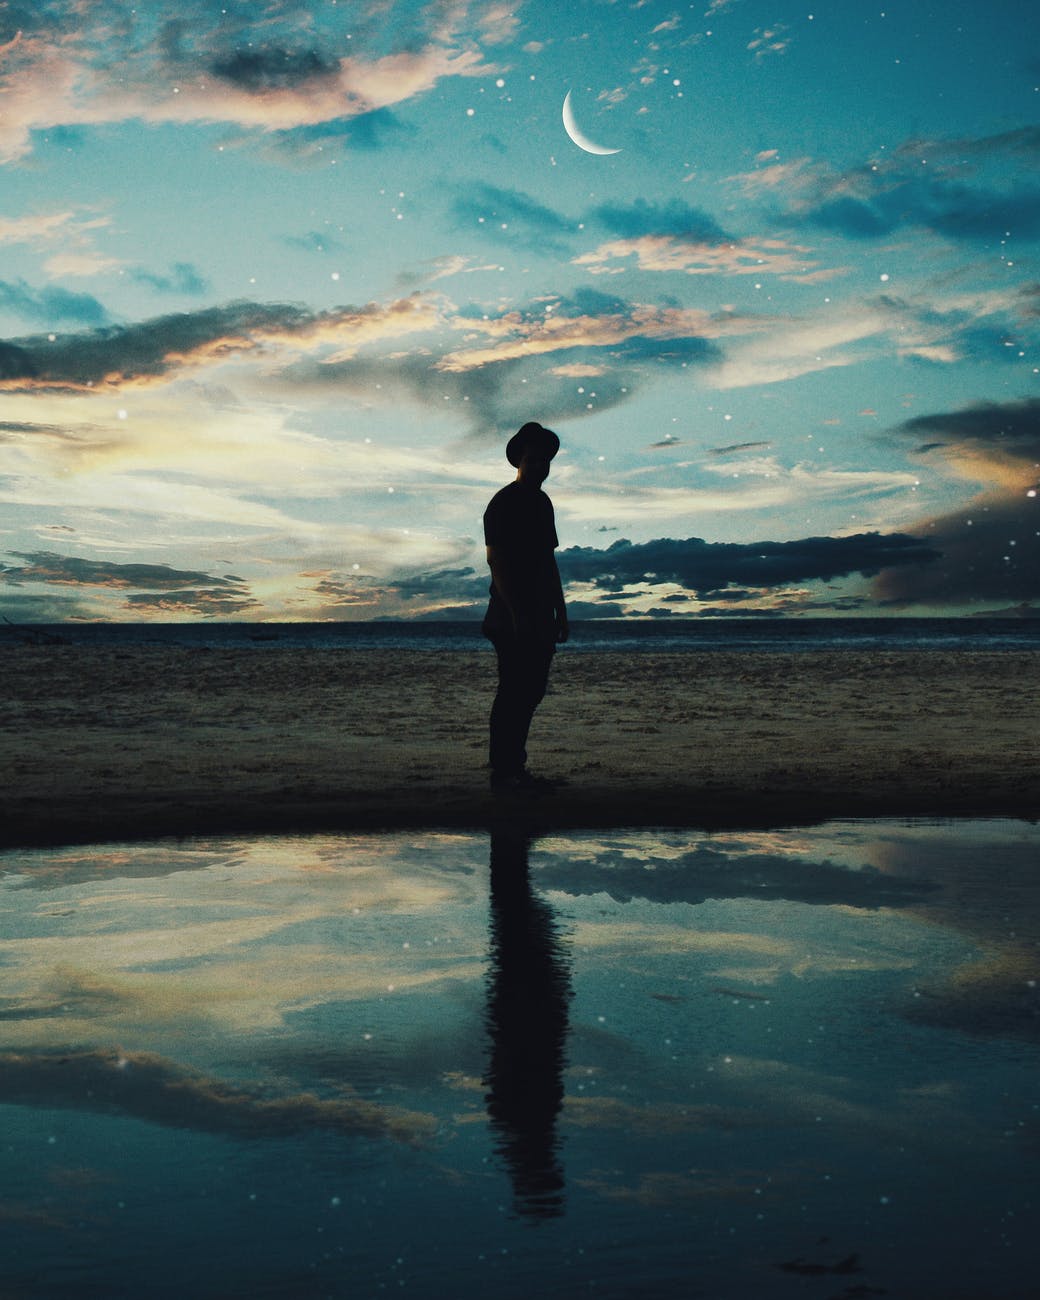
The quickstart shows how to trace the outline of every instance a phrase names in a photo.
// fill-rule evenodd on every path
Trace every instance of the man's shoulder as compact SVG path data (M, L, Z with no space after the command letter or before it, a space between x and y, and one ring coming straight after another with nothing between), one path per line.
M519 486L516 481L512 481L497 491L490 500L487 507L488 511L498 507L508 505L516 496L516 490Z

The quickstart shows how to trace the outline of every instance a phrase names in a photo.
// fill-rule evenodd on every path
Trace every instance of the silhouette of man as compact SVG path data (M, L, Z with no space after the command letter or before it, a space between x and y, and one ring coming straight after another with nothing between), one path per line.
M487 558L491 573L490 599L482 630L496 648L498 663L498 687L490 717L490 746L491 786L494 791L541 791L553 784L528 772L526 745L532 717L544 695L556 645L567 640L569 631L562 586L554 552L558 544L552 503L541 488L560 445L558 435L535 422L528 422L511 438L506 447L506 458L517 470L516 479L494 495L483 516Z

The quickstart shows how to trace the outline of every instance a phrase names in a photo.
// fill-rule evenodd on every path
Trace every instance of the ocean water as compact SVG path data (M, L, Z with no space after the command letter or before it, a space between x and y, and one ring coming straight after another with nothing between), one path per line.
M0 1277L8 1297L458 1297L702 1297L725 1300L891 1296L926 1300L1006 1300L1034 1295L1040 1260L1040 1021L1037 1002L1040 828L1016 820L948 823L844 822L774 832L422 833L163 842L10 852L0 855L0 1120Z
M759 618L639 620L575 620L566 653L608 651L674 653L724 650L783 651L934 649L1040 649L1040 618L983 617L973 618ZM0 645L22 641L46 644L100 646L172 645L211 648L272 648L414 649L446 652L487 648L478 619L463 621L390 621L315 623L82 623L13 625L0 623Z

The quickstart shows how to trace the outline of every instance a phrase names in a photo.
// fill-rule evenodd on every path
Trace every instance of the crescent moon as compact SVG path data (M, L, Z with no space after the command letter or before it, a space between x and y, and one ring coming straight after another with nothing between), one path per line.
M595 143L586 136L577 125L571 105L571 92L568 92L563 103L562 118L564 127L571 140L581 149L591 154L598 155L611 155L621 152L621 149L604 147Z

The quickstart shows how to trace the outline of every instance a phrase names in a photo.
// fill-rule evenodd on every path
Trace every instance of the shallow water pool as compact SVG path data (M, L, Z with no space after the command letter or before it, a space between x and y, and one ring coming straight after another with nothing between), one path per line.
M0 1292L6 1297L487 1297L925 1298L1033 1297L1038 1267L1040 828L1024 822L848 823L773 832L433 833L191 841L0 854Z

